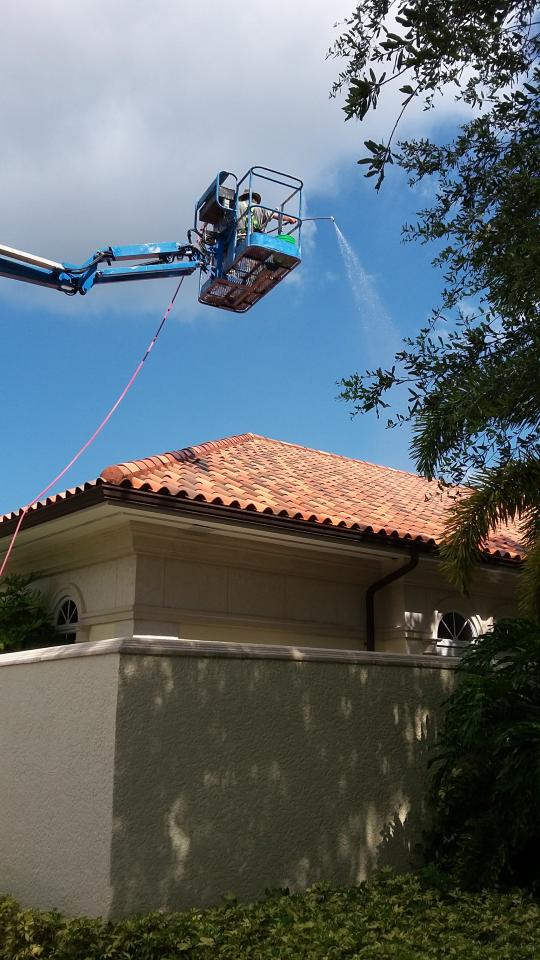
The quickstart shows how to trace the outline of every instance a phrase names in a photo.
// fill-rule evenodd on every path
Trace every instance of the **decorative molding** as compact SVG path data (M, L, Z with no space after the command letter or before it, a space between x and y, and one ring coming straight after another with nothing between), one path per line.
M56 589L50 598L49 605L52 612L56 615L62 601L68 598L73 600L77 607L79 618L79 622L84 618L87 611L81 590L73 581L66 581L64 584Z
M220 641L199 641L159 636L133 636L127 637L12 653L0 654L0 668L18 665L93 656L116 655L143 656L177 656L205 658L264 660L277 660L301 662L323 662L370 666L391 666L438 669L455 669L459 662L458 658L421 655L358 651L354 650L283 646L277 645L231 643Z
M291 618L272 616L258 616L254 614L231 613L221 610L202 610L194 608L180 607L154 606L136 603L130 610L129 615L135 621L153 621L159 629L159 622L185 624L243 630L250 629L255 630L264 629L278 633L283 632L308 634L355 640L359 643L364 643L360 624L349 624L330 621L307 620L299 618ZM108 618L118 620L123 618L111 614ZM107 618L102 616L101 622L107 622Z

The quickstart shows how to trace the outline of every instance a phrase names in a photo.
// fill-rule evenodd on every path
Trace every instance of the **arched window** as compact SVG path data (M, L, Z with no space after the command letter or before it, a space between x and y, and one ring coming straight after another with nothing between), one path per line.
M452 611L442 615L438 625L436 646L437 652L448 655L459 655L471 642L474 638L475 634L471 622L459 612Z
M74 643L76 640L76 627L79 618L77 605L74 600L69 597L65 597L60 602L58 606L55 621L60 643Z

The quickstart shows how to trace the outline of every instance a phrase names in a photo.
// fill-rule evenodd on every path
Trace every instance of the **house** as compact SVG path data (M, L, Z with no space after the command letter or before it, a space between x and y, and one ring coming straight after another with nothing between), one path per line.
M432 484L413 474L248 433L105 468L98 479L36 504L27 516L11 559L12 572L41 571L40 588L48 595L62 641L91 641L133 636L153 636L325 648L418 653L451 652L490 626L493 619L516 613L516 574L523 553L515 530L508 528L492 533L468 598L449 585L441 570L437 552L449 500ZM0 519L0 542L6 545L18 519L15 513Z
M386 863L401 871L415 863L425 828L428 760L445 702L455 683L456 658L452 654L496 617L515 612L515 581L522 551L513 530L497 531L489 540L469 598L461 597L443 577L437 552L446 506L436 489L414 475L247 433L105 469L97 480L49 499L28 513L12 554L11 571L39 570L58 625L59 646L0 655L0 798L4 827L0 829L0 885L27 905L106 917L210 905L231 891L241 899L258 899L266 887L301 889L321 879L339 884L360 882ZM6 545L18 519L15 514L0 523Z

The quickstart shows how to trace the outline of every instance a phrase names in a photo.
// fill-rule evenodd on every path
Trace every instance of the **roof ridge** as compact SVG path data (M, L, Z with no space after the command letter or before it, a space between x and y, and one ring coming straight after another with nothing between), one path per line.
M99 474L105 480L117 481L125 478L139 475L149 468L155 468L161 459L161 466L166 466L165 459L170 463L191 461L213 450L229 448L253 440L261 440L269 443L317 454L331 459L355 463L371 467L379 471L390 472L428 482L417 473L364 460L320 449L251 432L247 432L205 442L131 461L127 461L107 467Z
M148 469L161 468L173 463L194 460L201 454L214 449L223 448L241 443L256 437L253 433L245 433L182 448L178 450L169 451L147 457L108 466L101 471L100 476L103 480L115 482L141 475Z
M231 446L235 446L250 440L257 439L265 439L253 433L247 432L247 433L235 435L205 442L173 451L171 451L166 455L173 457L175 461L180 461L189 460L201 454L217 449L223 449Z
M126 477L130 478L141 474L146 470L155 468L161 460L160 466L165 466L167 460L170 464L176 461L169 453L165 453L145 458L132 461L127 461L117 464L108 466L101 471L100 478L106 481L117 482Z

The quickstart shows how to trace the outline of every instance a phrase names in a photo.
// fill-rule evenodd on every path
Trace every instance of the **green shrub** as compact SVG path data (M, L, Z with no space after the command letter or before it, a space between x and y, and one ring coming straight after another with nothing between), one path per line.
M52 623L46 602L38 590L30 589L30 585L38 578L38 574L20 575L13 574L6 576L0 588L0 651L15 650L58 644L58 635Z
M453 960L537 960L540 947L540 905L520 894L464 893L441 882L435 887L418 875L397 876L385 871L367 884L339 889L320 884L303 894L288 895L286 891L270 892L265 901L245 906L230 901L212 909L170 914L157 913L116 922L80 918L66 919L57 914L20 909L12 899L0 900L0 960L150 960L323 960L438 960L446 955Z
M464 655L459 668L459 683L448 701L444 724L436 749L432 797L435 811L435 821L429 840L429 852L434 860L452 871L458 882L470 888L507 884L540 887L540 626L523 620L506 620L498 623L492 632L480 638Z

